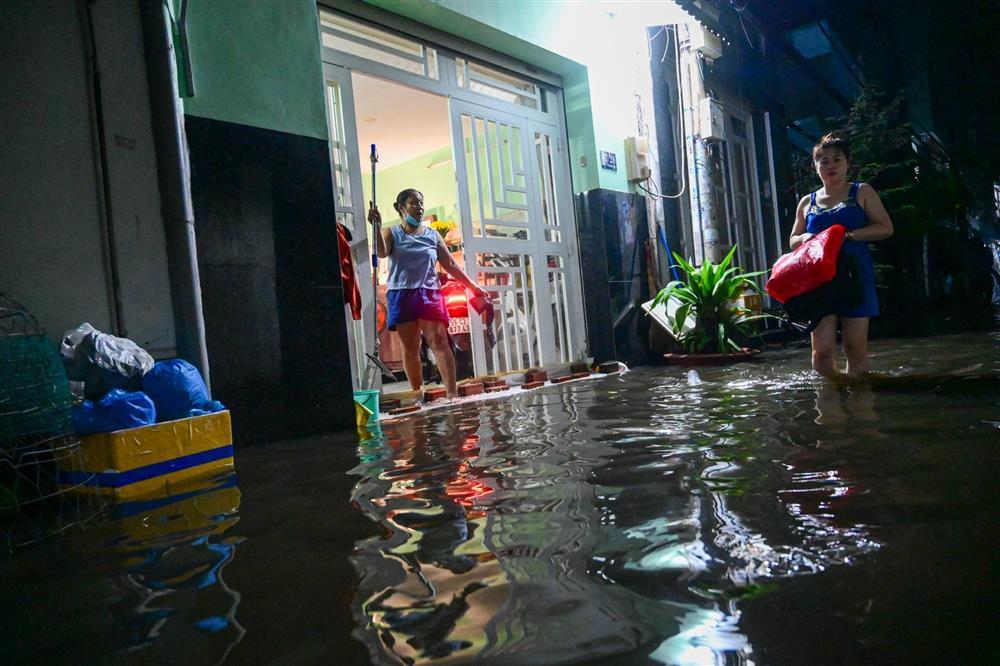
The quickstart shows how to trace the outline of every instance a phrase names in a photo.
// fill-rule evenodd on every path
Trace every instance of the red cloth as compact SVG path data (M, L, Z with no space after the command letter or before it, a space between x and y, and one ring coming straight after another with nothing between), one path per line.
M765 284L765 290L779 302L786 303L789 299L811 291L829 282L835 277L837 270L837 259L844 241L845 227L839 224L834 224L802 244L793 251L783 255L776 261L772 269L771 276Z
M362 313L361 296L354 267L350 245L345 227L338 223L338 243L340 258L340 264L341 276L346 300L351 309L353 320L362 320Z

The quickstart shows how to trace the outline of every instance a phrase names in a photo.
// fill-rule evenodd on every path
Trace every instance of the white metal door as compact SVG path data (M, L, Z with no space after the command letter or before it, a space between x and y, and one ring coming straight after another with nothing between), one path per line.
M351 250L362 299L362 320L353 320L347 308L348 331L352 382L354 389L364 388L365 354L374 348L374 311L371 278L369 226L367 222L362 185L362 174L358 156L356 123L350 70L330 63L323 64L337 223L344 225L352 234Z
M497 344L488 348L480 331L474 327L473 344L476 374L494 373L573 360L582 352L582 338L571 324L579 319L579 293L574 274L572 211L567 208L568 184L556 128L512 114L452 98L451 109L466 271L487 289L500 295L494 306Z
M764 236L760 216L752 117L749 112L738 106L726 106L726 143L728 170L729 215L735 236L734 240L739 246L739 264L747 271L758 271L767 269Z
M498 345L487 348L480 327L472 326L473 356L477 375L581 359L586 352L580 273L561 90L465 57L349 17L320 9L322 50L328 90L328 108L340 110L331 116L331 143L341 147L341 163L334 162L335 172L351 191L338 192L338 207L351 211L352 229L366 227L357 142L350 74L352 70L449 97L466 272L501 297L495 308ZM352 332L352 361L357 369L373 341L369 319L372 310L367 233L358 233L354 258L362 284L366 323ZM340 105L331 90L338 91L346 104ZM334 126L345 130L335 135Z

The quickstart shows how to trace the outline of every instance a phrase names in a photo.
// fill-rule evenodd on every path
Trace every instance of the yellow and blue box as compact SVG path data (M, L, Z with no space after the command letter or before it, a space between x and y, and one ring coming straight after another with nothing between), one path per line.
M108 433L81 436L80 455L69 456L59 461L57 481L62 489L69 491L100 494L119 500L166 497L201 479L233 469L233 445L230 412L224 411Z

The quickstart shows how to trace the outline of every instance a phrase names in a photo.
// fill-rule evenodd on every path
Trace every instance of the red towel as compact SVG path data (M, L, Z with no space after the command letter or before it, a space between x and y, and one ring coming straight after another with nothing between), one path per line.
M362 320L361 296L354 268L351 250L346 228L338 222L338 243L340 259L341 276L346 300L351 309L353 320Z

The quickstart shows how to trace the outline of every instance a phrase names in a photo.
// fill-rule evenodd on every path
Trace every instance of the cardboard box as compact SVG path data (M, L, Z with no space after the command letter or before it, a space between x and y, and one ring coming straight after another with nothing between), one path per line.
M197 480L233 469L233 450L230 412L224 411L141 427L81 437L80 454L61 459L58 463L57 479L61 488L66 491L99 494L120 500L171 496Z

